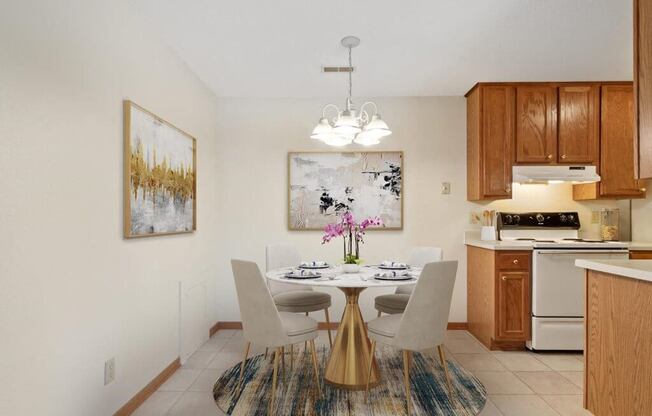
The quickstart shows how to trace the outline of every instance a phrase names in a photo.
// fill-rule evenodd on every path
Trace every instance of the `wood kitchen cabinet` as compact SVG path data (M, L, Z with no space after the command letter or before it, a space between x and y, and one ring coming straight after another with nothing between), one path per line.
M467 199L471 201L503 199L511 199L512 167L512 160L514 137L514 102L515 90L513 86L501 85L488 85L475 88L467 94Z
M525 84L516 86L516 125L515 129L516 151L516 163L539 164L549 164L557 162L557 90L554 86Z
M600 107L600 85L563 85L558 88L558 108L559 112L558 121L558 153L557 162L561 164L583 164L588 165L597 164L599 151Z
M601 89L600 138L600 162L598 166L598 172L601 176L601 182L589 184L575 185L573 191L573 198L577 200L598 199L602 198L606 199L645 198L645 184L635 178L634 134L632 121L634 117L633 100L633 88L631 83L623 84L603 85Z
M467 245L468 276L467 287L467 318L470 332L489 349L524 349L525 342L531 339L531 251L496 251Z
M638 178L652 179L652 0L634 0L634 91L636 120L635 125L635 162Z
M633 260L652 260L652 251L647 251L633 250L629 252L629 258Z

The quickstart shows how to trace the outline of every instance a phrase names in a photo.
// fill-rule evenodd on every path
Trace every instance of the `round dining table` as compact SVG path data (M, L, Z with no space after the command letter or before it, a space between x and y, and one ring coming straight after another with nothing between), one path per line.
M364 390L367 382L368 364L371 352L371 344L367 334L366 326L359 307L359 296L364 289L372 287L392 287L415 284L422 268L409 268L407 272L411 278L407 280L378 280L376 276L388 271L372 266L363 266L358 273L344 273L340 265L326 269L312 270L320 273L321 277L308 279L286 278L286 274L296 268L286 268L271 270L266 273L266 277L271 280L286 283L317 287L336 287L342 291L346 298L346 305L338 327L336 338L333 344L324 374L324 381L337 387L353 390ZM375 359L374 358L369 379L369 387L377 385L380 381L380 377Z

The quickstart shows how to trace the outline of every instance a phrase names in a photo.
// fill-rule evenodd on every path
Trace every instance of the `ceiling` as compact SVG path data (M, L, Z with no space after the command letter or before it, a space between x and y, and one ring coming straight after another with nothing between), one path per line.
M153 29L219 97L339 97L347 94L346 74L322 74L321 66L346 66L347 52L339 43L345 34L361 37L361 45L353 51L353 63L355 67L353 95L359 97L462 95L477 81L594 80L626 80L632 78L632 2L623 0L361 0L340 1L284 0L271 1L258 0L133 0L134 7Z

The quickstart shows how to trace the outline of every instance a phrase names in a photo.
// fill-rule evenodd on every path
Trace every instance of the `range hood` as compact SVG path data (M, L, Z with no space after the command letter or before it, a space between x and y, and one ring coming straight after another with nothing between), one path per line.
M567 182L580 183L588 183L597 182L601 180L598 174L595 166L588 165L586 166L581 165L577 166L513 166L513 182L522 184Z

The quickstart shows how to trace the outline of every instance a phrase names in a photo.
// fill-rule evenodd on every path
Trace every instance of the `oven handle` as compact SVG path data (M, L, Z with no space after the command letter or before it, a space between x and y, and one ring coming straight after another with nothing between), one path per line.
M615 254L629 254L627 249L620 250L606 249L597 249L591 250L593 249L579 250L556 250L553 249L549 250L535 250L535 254L584 254L589 253L596 254L594 253Z

